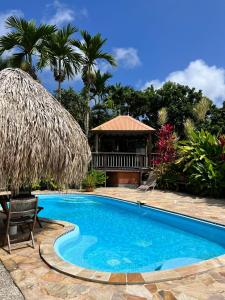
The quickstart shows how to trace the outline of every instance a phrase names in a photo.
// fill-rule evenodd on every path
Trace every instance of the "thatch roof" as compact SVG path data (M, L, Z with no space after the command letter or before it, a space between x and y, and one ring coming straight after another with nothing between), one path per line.
M61 184L79 183L83 178L86 172L91 156L90 149L86 138L77 122L74 119L62 106L42 85L35 81L26 73L19 69L12 69L8 68L0 72L0 182L5 182L10 183L12 190L17 190L20 185L28 180L32 181L42 177L50 176Z

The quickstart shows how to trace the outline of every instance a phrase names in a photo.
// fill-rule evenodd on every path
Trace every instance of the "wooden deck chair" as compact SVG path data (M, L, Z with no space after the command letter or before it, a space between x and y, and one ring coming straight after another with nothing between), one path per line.
M10 200L10 195L8 194L6 195L0 195L0 208L2 208L2 211L0 211L1 214L1 212L5 213L7 216L9 209L7 205L7 204ZM36 219L37 222L40 228L42 228L42 225L40 220L38 216L38 215L44 208L45 207L38 206L37 214Z
M141 191L147 191L152 188L153 191L155 187L157 182L157 174L152 171L150 172L145 184L139 186L137 189Z
M30 241L34 249L35 246L34 241L34 237L33 233L36 221L37 214L38 208L38 198L36 197L32 197L32 196L28 198L17 198L19 199L14 198L10 200L9 205L9 209L7 214L6 231L4 245L8 244L8 250L10 254L11 252L11 242L14 242L18 239L12 239L10 236L10 228L13 226L20 226L24 224L27 224L29 228L29 237L26 243ZM16 244L24 244L24 242L19 242Z

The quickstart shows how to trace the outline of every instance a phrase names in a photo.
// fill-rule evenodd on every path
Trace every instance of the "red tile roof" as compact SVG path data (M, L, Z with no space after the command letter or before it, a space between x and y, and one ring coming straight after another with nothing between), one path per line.
M130 116L118 116L114 118L92 129L92 131L138 131L146 132L155 131L155 129L137 120Z

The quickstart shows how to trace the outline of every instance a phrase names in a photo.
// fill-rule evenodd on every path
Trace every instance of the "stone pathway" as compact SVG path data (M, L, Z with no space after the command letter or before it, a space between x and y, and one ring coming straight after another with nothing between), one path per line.
M42 230L37 228L35 236L37 241L37 245L35 249L28 247L13 251L10 256L0 248L0 258L7 269L27 300L59 300L63 299L78 300L147 300L151 299L156 300L205 300L220 300L225 299L225 264L206 273L187 277L182 279L142 285L132 285L122 286L100 284L76 279L65 275L51 269L40 258L38 244L47 238L54 236L57 231L60 232L61 226L56 224L45 223ZM96 190L96 194L103 194L107 195L135 201L145 201L151 205L163 208L225 224L225 200L221 201L213 199L209 199L197 198L174 193L167 193L158 191L142 193L134 190L119 188L103 188Z

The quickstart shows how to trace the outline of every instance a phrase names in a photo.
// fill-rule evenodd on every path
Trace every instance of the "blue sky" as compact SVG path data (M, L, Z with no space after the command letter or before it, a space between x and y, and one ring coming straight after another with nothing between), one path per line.
M112 1L94 0L47 0L29 1L1 0L0 9L0 34L5 34L4 21L7 16L14 14L23 16L27 19L34 19L38 22L42 21L56 23L59 27L69 22L81 29L86 29L93 34L99 32L108 39L105 50L114 54L118 62L118 67L111 71L107 65L101 66L102 70L110 70L113 74L112 83L117 82L140 89L152 84L159 88L167 79L199 88L216 103L220 105L225 98L225 0L138 0L116 0ZM55 83L50 72L45 70L41 76L43 84L50 90L55 89ZM65 88L68 84L78 90L81 85L78 75L73 81L64 84Z

